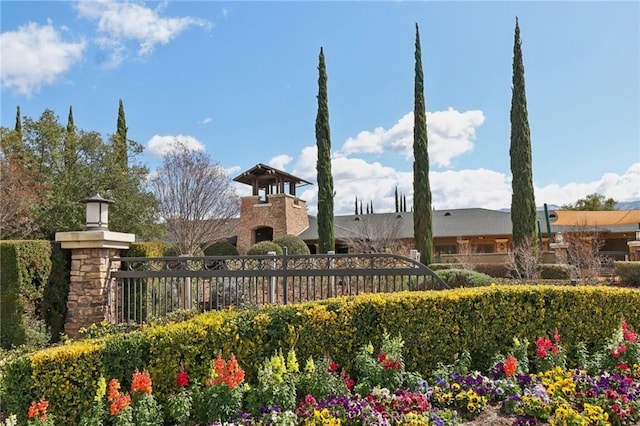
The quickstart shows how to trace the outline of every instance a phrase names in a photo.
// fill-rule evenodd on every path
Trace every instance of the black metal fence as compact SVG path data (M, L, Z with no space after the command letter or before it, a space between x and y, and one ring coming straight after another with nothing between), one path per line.
M135 257L113 258L121 263L121 269L111 273L109 280L109 306L111 319L116 322L148 322L155 318L161 318L173 311L185 309L196 309L202 311L225 308L230 306L249 307L270 304L283 304L324 299L337 296L412 290L441 290L449 287L432 270L415 260L398 255L382 254L288 255L145 258Z

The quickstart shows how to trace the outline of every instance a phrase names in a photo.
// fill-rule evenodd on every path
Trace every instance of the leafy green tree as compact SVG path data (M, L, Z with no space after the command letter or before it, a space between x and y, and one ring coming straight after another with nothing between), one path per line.
M319 57L318 100L318 106L315 129L317 148L317 170L318 192L318 253L325 253L335 250L333 198L334 194L333 182L331 170L331 148L329 118L327 91L327 78L324 54L321 46Z
M84 228L84 207L78 201L98 193L117 202L110 210L110 229L122 232L131 232L144 239L159 235L155 197L145 189L148 172L145 167L135 165L123 173L114 173L112 145L105 143L99 133L76 128L70 108L67 126L63 126L53 111L46 109L37 121L26 116L21 126L23 138L23 152L19 160L20 167L29 178L29 187L37 192L37 197L27 197L29 205L21 210L20 227L13 232L14 237L27 239L36 238L53 239L56 232L79 230ZM19 188L14 185L7 192L3 186L3 200L18 198ZM3 140L8 130L2 129ZM3 158L7 155L3 142ZM3 232L2 238L10 237Z
M433 246L431 193L429 179L429 166L426 112L424 93L423 73L419 29L416 22L415 57L414 108L414 140L413 144L414 158L413 170L414 174L414 201L415 211L413 216L414 222L414 236L416 247L420 254L420 261L426 265L431 264L433 257Z
M536 208L532 172L532 154L525 88L524 68L522 56L519 24L516 17L513 54L512 99L510 116L511 126L510 161L512 176L512 196L511 209L512 231L514 246L518 246L528 240L536 241Z
M596 211L606 211L617 210L617 201L611 197L607 199L604 195L596 193L588 194L584 199L579 199L574 203L562 206L562 210Z

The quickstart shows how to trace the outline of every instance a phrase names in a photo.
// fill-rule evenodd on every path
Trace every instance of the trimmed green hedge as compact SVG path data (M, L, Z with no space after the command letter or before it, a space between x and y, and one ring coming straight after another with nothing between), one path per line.
M493 278L490 276L479 272L462 269L443 269L436 271L436 274L448 284L450 288L473 287L488 286L493 282Z
M209 312L184 322L149 328L139 332L70 344L37 352L19 360L8 362L4 368L1 400L5 411L17 413L26 411L25 396L38 398L45 395L50 399L50 411L64 424L76 424L80 412L90 405L99 375L110 376L126 381L134 368L147 368L154 381L154 393L160 398L176 391L175 378L181 367L187 369L191 377L203 377L211 362L219 353L226 357L235 354L248 375L248 380L255 383L258 366L278 349L295 348L298 359L316 358L328 353L340 364L350 369L356 349L369 342L379 346L384 332L402 336L407 370L428 374L441 362L449 362L464 349L470 350L474 368L484 371L495 353L504 353L512 346L514 336L533 340L536 336L550 335L557 327L569 354L578 342L585 342L589 349L602 347L602 339L617 328L623 314L631 328L640 329L640 290L596 286L492 285L485 287L435 292L407 292L344 297L318 302L240 311L229 310Z
M42 310L44 290L51 270L51 241L34 240L32 241L0 241L0 321L2 325L0 329L0 345L4 348L10 348L28 343L27 334L30 328L39 328L38 323L44 324L44 316Z
M283 251L286 246L287 252L290 255L305 255L310 254L309 248L305 242L300 237L293 235L286 235L279 237L272 241L282 247Z
M251 246L247 254L250 255L267 255L271 252L275 252L277 256L283 254L283 250L281 246L272 241L262 241Z
M615 273L620 279L621 283L627 285L636 287L640 287L640 261L631 262L627 262L617 261L614 263Z

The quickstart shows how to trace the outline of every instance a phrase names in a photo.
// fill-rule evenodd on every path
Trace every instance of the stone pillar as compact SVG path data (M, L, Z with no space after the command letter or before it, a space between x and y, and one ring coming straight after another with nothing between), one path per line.
M130 234L99 230L100 231L80 231L56 233L56 241L61 242L62 249L72 249L72 254L70 286L67 301L67 316L65 324L65 333L71 337L79 337L79 330L92 324L114 319L112 313L115 307L110 306L110 301L115 299L109 292L109 286L108 277L111 270L116 270L120 268L120 262L110 262L110 258L118 256L121 249L128 249L131 243L135 241L135 234Z

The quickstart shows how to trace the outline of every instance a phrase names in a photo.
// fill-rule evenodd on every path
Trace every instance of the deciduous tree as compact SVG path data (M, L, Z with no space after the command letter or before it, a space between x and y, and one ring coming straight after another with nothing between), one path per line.
M567 210L592 211L596 211L617 210L617 202L612 198L605 199L605 196L597 193L587 195L585 198L578 200L574 203L562 206L562 209Z
M167 231L174 241L182 254L194 254L198 248L207 247L224 237L230 220L239 213L239 199L228 177L221 166L213 161L209 155L203 152L189 150L183 143L176 142L172 151L164 157L162 165L149 182L158 201L160 213L165 222Z

